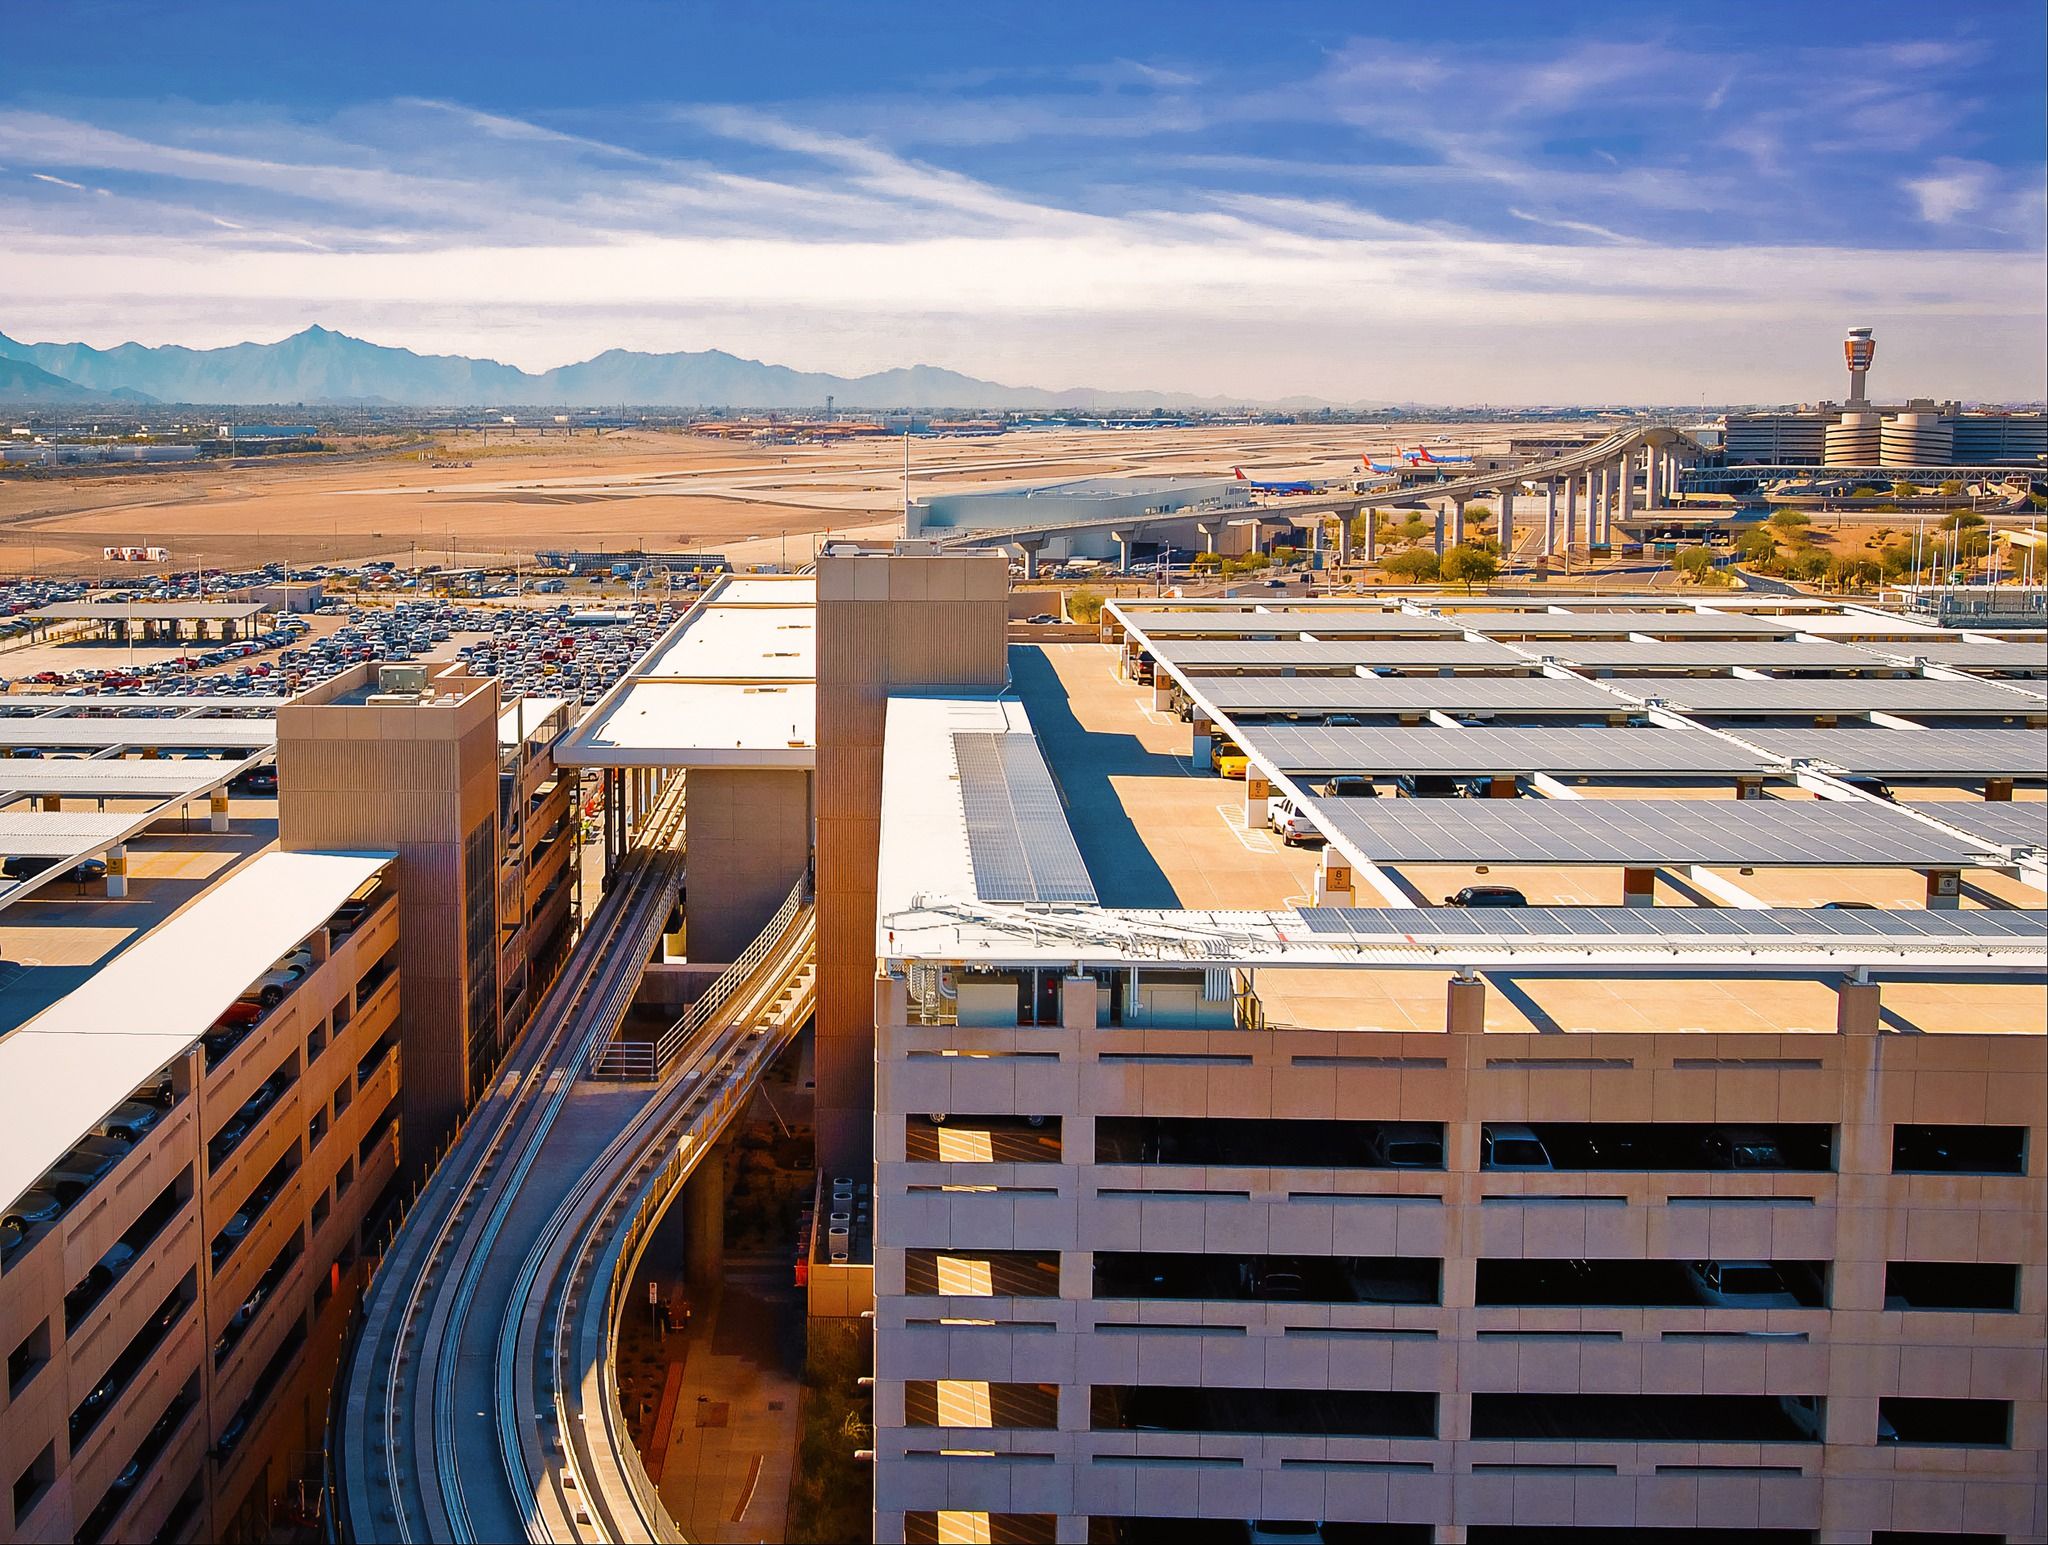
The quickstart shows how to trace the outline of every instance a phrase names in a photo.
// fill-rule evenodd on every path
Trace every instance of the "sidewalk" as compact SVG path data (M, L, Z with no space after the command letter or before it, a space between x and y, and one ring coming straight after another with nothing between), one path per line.
M690 1331L662 1337L664 1369L658 1409L667 1431L655 1433L649 1456L660 1464L659 1488L672 1516L690 1539L713 1545L776 1541L784 1538L788 1490L797 1449L805 1307L784 1252L727 1256L722 1288L713 1302L696 1303Z

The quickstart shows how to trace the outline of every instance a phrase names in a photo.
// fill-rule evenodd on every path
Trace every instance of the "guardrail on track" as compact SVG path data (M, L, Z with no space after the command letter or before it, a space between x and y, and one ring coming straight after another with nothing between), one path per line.
M788 928L808 899L812 878L807 872L794 886L772 919L764 926L746 952L732 962L670 1028L654 1041L614 1041L594 1052L586 1072L591 1078L649 1082L660 1077L667 1064L710 1020L741 983L749 979L781 941Z

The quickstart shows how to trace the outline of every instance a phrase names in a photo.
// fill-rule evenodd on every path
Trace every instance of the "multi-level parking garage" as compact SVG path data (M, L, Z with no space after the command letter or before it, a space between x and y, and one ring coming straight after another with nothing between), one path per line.
M1860 1542L1936 1534L2035 1540L2048 1525L2047 1264L2039 1148L2048 1129L2048 794L2038 640L2009 650L1854 607L1394 599L1341 606L1112 604L1101 644L1013 649L1010 693L896 696L889 703L877 926L877 1537L1174 1540L1202 1521L1324 1538L1537 1540L1575 1529Z

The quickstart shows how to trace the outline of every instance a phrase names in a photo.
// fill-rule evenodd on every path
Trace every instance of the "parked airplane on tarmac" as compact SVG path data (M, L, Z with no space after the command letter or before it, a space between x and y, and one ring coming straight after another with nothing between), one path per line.
M1255 481L1248 478L1241 467L1232 467L1237 481L1248 483L1255 491L1285 495L1309 494L1316 491L1316 484L1305 480L1273 482Z

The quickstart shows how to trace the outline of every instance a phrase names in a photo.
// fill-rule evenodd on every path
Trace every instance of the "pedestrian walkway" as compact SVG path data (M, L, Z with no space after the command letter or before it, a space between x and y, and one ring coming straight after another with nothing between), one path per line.
M662 1337L666 1367L658 1406L664 1430L654 1432L646 1450L669 1512L690 1539L716 1545L784 1539L788 1492L797 1450L805 1310L786 1253L726 1256L721 1289L708 1301L698 1300L689 1330Z

